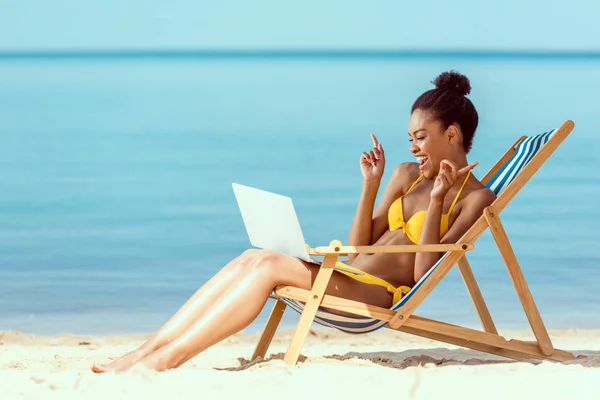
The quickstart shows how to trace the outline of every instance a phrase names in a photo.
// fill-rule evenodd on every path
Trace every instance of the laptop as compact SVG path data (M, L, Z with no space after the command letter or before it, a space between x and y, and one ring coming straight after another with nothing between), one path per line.
M299 222L291 198L278 194L232 182L233 190L251 243L254 247L275 251L292 256L311 263L322 265L321 261L310 258ZM359 275L365 274L356 270L344 268L343 266L337 265L333 268Z
M278 194L233 182L232 186L251 244L258 248L275 251L293 256L305 261L320 264L320 261L312 260L308 253L302 231L291 198Z

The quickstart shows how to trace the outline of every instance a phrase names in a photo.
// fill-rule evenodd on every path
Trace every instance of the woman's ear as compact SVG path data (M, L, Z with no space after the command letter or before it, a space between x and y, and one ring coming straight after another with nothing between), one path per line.
M446 130L446 136L450 144L455 145L459 143L460 139L460 131L456 124L451 124Z

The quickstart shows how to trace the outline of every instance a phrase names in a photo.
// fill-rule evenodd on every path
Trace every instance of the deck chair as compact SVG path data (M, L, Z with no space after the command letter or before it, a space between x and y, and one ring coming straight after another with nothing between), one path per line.
M354 334L371 332L384 327L467 348L518 360L541 360L568 361L576 358L573 354L554 348L499 217L500 213L569 134L575 126L569 119L557 129L531 137L520 137L482 179L483 183L497 194L497 199L484 210L483 214L455 244L372 246L344 246L338 241L332 241L329 246L310 248L309 254L325 257L310 291L290 286L279 286L275 288L272 296L276 301L252 358L264 357L287 306L302 314L283 360L293 366L298 360L302 346L313 322ZM338 256L361 253L419 252L430 251L445 253L440 259L399 302L388 309L324 294ZM499 249L535 337L535 342L505 339L497 330L466 257L466 253L474 248L474 242L489 228ZM413 314L415 310L456 263L484 328L477 330L420 317Z

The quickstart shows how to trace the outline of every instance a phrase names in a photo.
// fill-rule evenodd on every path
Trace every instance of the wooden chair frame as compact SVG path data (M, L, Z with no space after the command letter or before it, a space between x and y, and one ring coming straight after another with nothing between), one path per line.
M310 291L290 286L279 286L273 291L278 296L306 303L284 358L286 364L293 365L297 362L303 344L319 307L323 307L360 316L387 321L386 327L423 337L517 360L541 360L568 361L576 358L574 354L554 348L499 217L506 206L557 148L574 128L574 123L568 120L559 127L549 140L521 171L456 244L442 245L359 246L342 246L339 241L332 241L329 246L310 249L309 253L314 256L324 256L324 261ZM448 252L447 256L407 301L396 311L329 295L324 293L333 271L337 258L342 255L362 253L423 252L423 251ZM489 228L501 254L535 337L536 342L527 342L513 339L509 341L499 334L466 257L466 252L474 248L474 242ZM482 323L482 331L420 317L413 314L416 309L456 263ZM264 357L286 308L286 304L277 299L252 358ZM518 139L482 179L482 183L487 184L512 156L518 145L526 136Z

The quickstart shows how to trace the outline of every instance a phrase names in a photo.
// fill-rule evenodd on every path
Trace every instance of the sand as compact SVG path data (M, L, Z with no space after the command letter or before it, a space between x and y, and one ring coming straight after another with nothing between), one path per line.
M91 362L105 362L133 348L145 339L146 335L128 335L97 337L86 337L67 334L50 337L44 337L15 332L0 332L0 399L234 399L268 399L278 395L286 399L371 399L375 397L406 399L538 399L600 399L600 331L584 330L550 331L555 347L589 356L588 358L565 363L545 362L537 363L517 362L388 330L381 330L372 334L355 336L328 329L316 329L311 332L302 352L306 359L294 367L287 366L281 359L292 333L290 329L278 332L267 354L268 361L248 364L248 359L259 336L238 334L216 345L178 369L159 373L138 366L124 373L96 375L89 371ZM507 337L532 340L533 336L526 332L500 332Z

